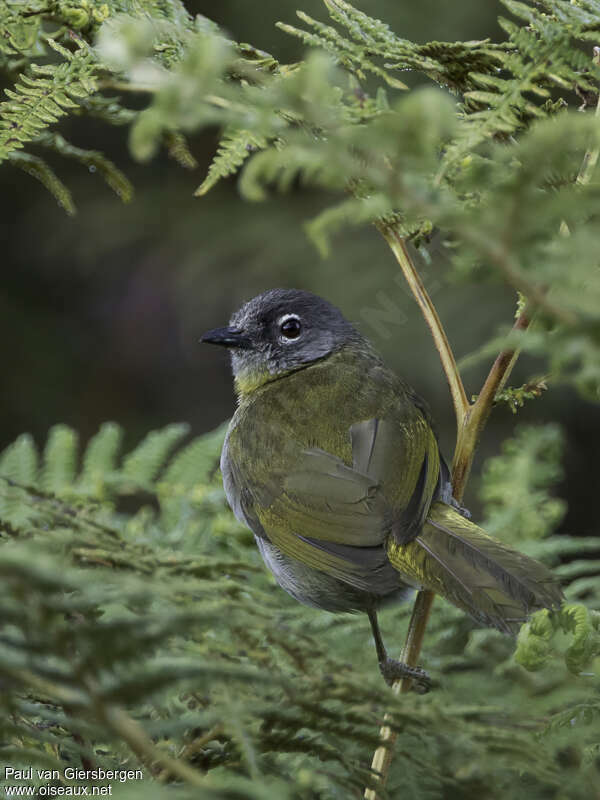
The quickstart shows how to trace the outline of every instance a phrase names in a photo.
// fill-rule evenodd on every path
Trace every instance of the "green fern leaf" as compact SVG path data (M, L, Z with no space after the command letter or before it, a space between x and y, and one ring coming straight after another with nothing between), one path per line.
M76 209L70 191L43 159L37 156L19 151L14 151L8 154L8 161L13 165L40 181L69 215L75 215Z
M23 484L35 485L37 481L38 467L38 453L32 437L28 434L22 434L15 442L7 447L0 455L0 476L5 477Z
M39 55L41 51L38 40L41 20L39 16L33 15L26 17L19 14L19 8L13 5L12 9L6 0L0 4L0 52L9 56L20 55L30 56Z
M32 437L28 433L24 433L0 454L0 533L3 526L10 526L10 533L14 530L18 531L27 526L32 513L30 507L24 502L23 493L19 487L23 485L36 485L38 477L38 452ZM11 485L13 480L18 486Z
M117 168L115 164L98 151L82 149L71 144L59 134L55 133L44 132L34 139L31 143L41 145L56 152L65 157L73 159L84 165L91 171L97 171L104 179L108 185L125 203L130 202L133 196L133 186L126 176Z
M173 457L161 479L161 484L189 489L195 485L208 483L211 474L218 465L219 458L229 422L225 422L213 431L198 437Z
M165 463L166 457L171 450L188 432L189 428L188 424L171 424L160 430L149 433L139 445L130 453L125 458L120 472L122 477L132 481L137 485L146 486L150 484Z
M600 575L600 559L578 559L565 564L560 565L554 568L554 573L560 578L570 583L583 576L588 575L596 576Z
M483 473L481 496L486 503L487 518L484 523L486 530L495 535L519 541L529 538L542 538L558 524L565 512L565 502L551 496L549 489L562 477L559 462L562 449L562 433L557 425L549 425L539 427L527 426L518 428L516 436L504 442L501 455L487 461Z
M374 194L366 199L352 198L343 201L339 204L326 209L305 225L308 234L323 257L328 257L331 238L338 232L346 226L372 222L392 212L388 199L383 194ZM397 221L395 228L403 237L414 231L409 231Z
M365 72L370 72L381 78L391 87L402 90L408 90L408 85L391 75L387 69L376 64L367 54L372 49L373 45L357 44L343 37L333 28L316 21L303 12L298 11L297 14L300 19L315 29L317 33L313 34L284 23L277 23L278 27L285 32L302 40L304 44L320 48L334 56L341 66L353 72L361 79L365 79Z
M44 491L57 494L73 489L77 466L78 435L74 430L65 425L59 424L51 428L43 454L43 460L40 481L40 486Z
M96 82L93 76L97 67L90 52L82 47L73 53L49 38L48 43L66 59L57 65L39 66L31 63L32 77L24 76L9 93L9 99L0 104L0 162L8 157L9 153L22 147L36 137L45 129L67 113L67 109L78 105L78 101L95 92L97 87Z
M33 485L37 482L38 466L38 453L32 437L28 434L23 434L0 454L0 532L4 523L17 530L26 525L31 515L31 510L23 501L22 493L18 487L11 486L11 481L21 485Z
M238 172L245 160L255 151L264 149L267 145L267 139L261 135L245 129L231 129L225 131L220 141L217 153L209 168L207 176L203 182L195 191L195 196L203 196L222 179Z
M199 165L190 150L187 142L183 134L175 131L166 131L164 135L165 146L170 157L174 159L179 165L186 169L194 169Z
M104 486L108 477L116 470L116 463L123 436L123 429L118 425L109 421L102 425L98 433L90 440L83 457L83 466L77 487L85 494L95 497L102 496Z

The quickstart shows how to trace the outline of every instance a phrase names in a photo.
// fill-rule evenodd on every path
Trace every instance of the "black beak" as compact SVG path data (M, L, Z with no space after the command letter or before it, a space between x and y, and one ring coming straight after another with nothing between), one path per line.
M200 340L202 342L216 344L227 347L233 347L247 349L251 347L250 339L239 330L231 327L224 327L211 330L205 333Z

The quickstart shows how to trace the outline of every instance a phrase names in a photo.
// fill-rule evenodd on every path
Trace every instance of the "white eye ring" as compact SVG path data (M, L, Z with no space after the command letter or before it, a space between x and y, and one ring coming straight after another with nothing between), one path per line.
M298 340L302 334L302 327L300 318L297 314L289 313L281 316L277 321L278 328L281 334L279 338L282 343L287 344ZM294 335L289 336L282 330L284 325L291 321L298 322L298 325Z

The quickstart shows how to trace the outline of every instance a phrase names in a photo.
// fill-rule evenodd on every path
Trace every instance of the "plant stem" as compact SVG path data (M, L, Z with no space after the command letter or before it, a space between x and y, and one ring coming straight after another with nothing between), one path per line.
M469 406L463 384L456 363L455 358L436 310L414 265L407 248L406 240L399 235L395 229L380 225L379 229L395 256L407 282L422 312L434 340L449 386L453 402L458 426L461 424Z
M110 79L102 79L98 81L98 88L101 90L111 90L128 92L133 93L147 93L154 94L157 90L156 86L148 84L135 84L131 82L114 80L109 78Z
M435 597L434 593L428 590L422 590L417 593L410 620L406 639L400 659L403 663L416 666L418 661L427 623ZM393 750L398 734L387 724L392 720L392 715L386 713L380 732L381 743L373 755L371 766L372 771L378 776L378 785L385 786L393 758ZM394 694L405 693L410 689L410 679L395 681L391 689ZM372 788L366 788L364 794L365 800L377 800L378 796L377 790Z
M392 250L422 311L434 339L451 392L457 420L457 440L453 462L453 494L458 501L462 498L479 438L489 416L497 392L506 382L518 355L515 349L503 350L497 357L493 364L476 401L472 406L468 403L453 353L439 317L410 257L405 241L393 229L379 228ZM413 608L401 660L412 667L417 665L435 594L428 590L420 590L417 595ZM389 727L390 715L386 714L380 733L381 743L374 754L371 767L378 776L378 783L385 787L393 756L393 748L398 734ZM526 310L519 315L514 326L514 330L525 330L530 322ZM394 693L406 693L410 688L410 679L394 682L392 689ZM377 789L367 788L364 794L365 800L377 800Z

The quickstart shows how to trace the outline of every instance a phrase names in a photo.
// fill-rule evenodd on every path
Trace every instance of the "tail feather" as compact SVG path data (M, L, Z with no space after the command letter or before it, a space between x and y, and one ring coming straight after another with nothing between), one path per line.
M404 545L389 541L388 556L392 564L409 582L435 591L482 623L508 633L516 633L520 625L533 611L543 608L556 608L562 603L563 595L557 580L545 566L488 535L480 528L443 503L437 502L432 505L429 515L419 535L412 541Z

